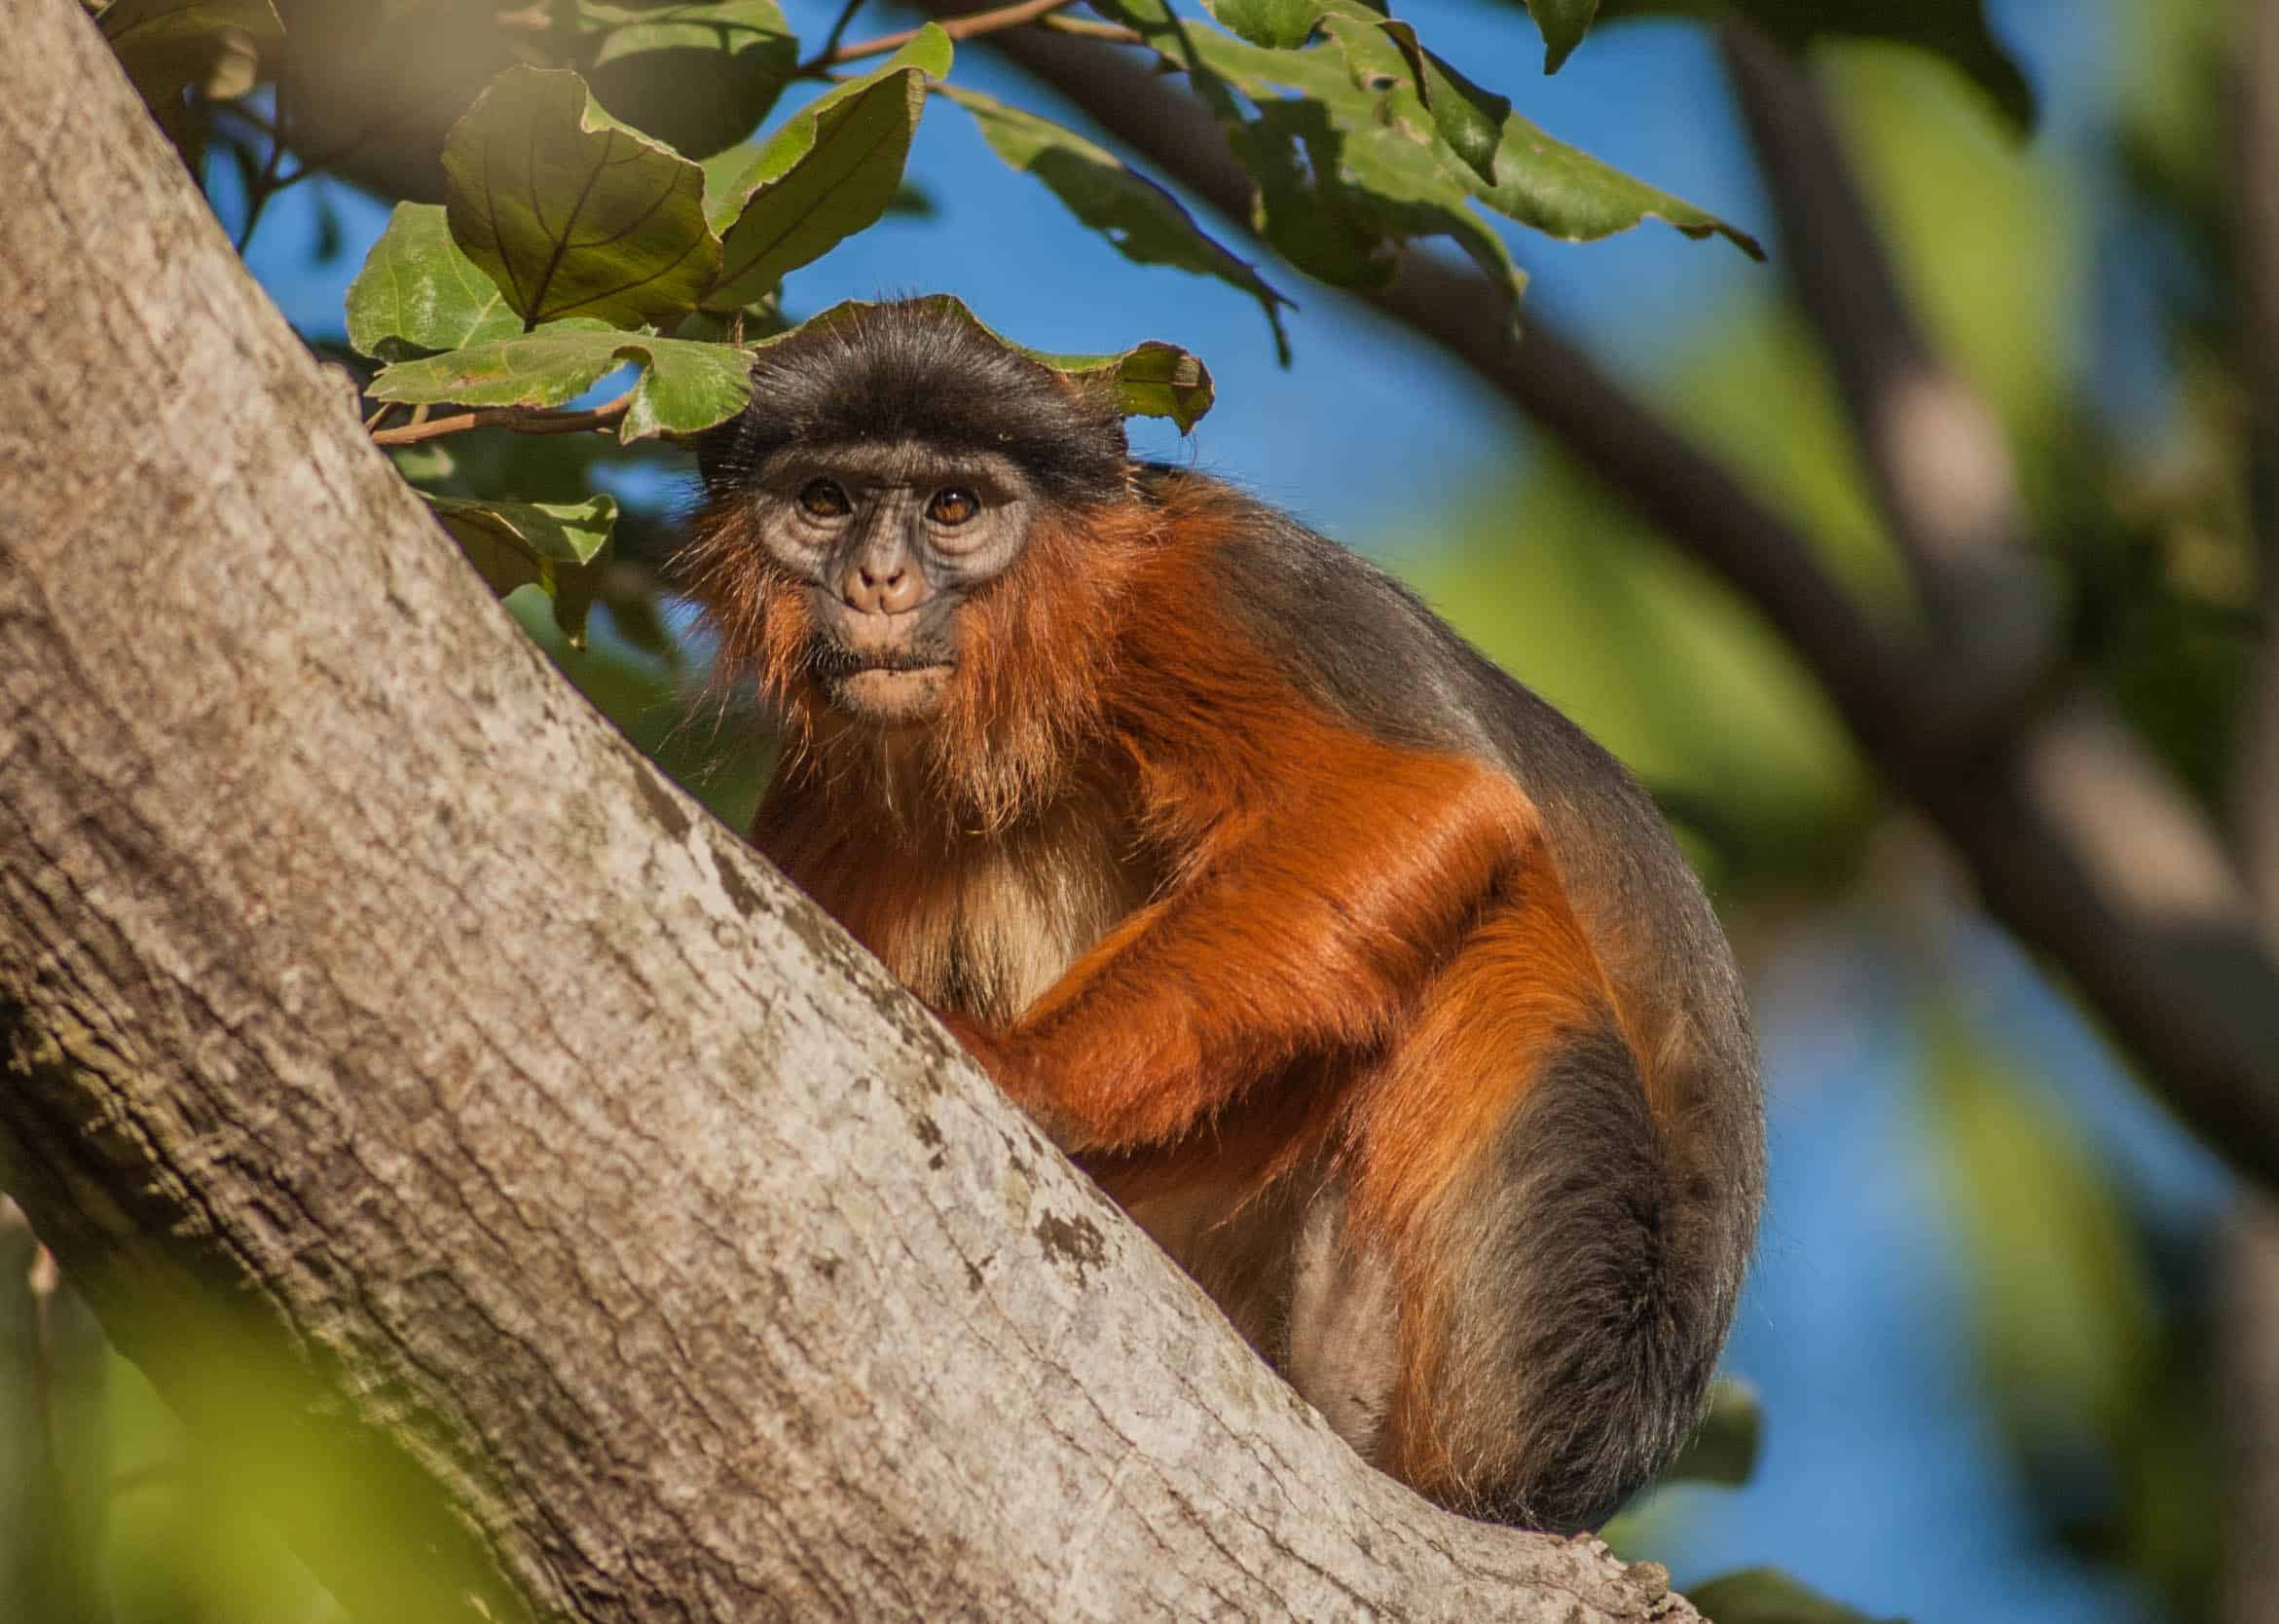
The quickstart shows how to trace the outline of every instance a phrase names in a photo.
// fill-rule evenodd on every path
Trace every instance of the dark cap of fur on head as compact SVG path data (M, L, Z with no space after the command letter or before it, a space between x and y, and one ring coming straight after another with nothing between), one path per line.
M1048 498L1067 504L1110 500L1125 492L1129 450L1114 399L1089 396L1058 373L998 342L953 300L915 299L876 305L845 307L760 350L752 374L753 395L743 414L702 436L697 449L707 486L716 490L749 475L771 454L794 442L820 447L910 440L946 449L996 453L1015 463Z

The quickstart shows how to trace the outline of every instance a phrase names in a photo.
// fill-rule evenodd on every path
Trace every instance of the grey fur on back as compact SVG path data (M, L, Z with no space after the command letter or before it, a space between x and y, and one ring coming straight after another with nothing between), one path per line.
M1669 1130L1649 1117L1634 1059L1610 1034L1583 1040L1552 1057L1487 1157L1497 1198L1463 1247L1468 1314L1452 1354L1465 1380L1517 1384L1527 1481L1484 1485L1480 1514L1556 1531L1596 1526L1661 1467L1692 1429L1725 1337L1753 1242L1765 1177L1761 1080L1738 968L1707 896L1648 795L1613 757L1554 707L1493 665L1383 571L1263 504L1226 549L1230 608L1321 703L1382 739L1484 757L1504 768L1539 805L1584 925L1630 946L1624 995L1683 1034ZM1201 477L1160 470L1156 480Z

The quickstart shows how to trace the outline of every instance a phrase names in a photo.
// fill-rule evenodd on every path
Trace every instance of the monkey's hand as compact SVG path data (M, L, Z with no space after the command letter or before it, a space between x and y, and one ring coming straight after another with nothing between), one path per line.
M1034 1069L1023 1065L1016 1041L1008 1034L994 1033L956 1012L935 1009L931 1011L964 1049L987 1071L1003 1092L1016 1104L1067 1154L1073 1155L1085 1147L1087 1137L1075 1120L1053 1106L1050 1089L1031 1074Z

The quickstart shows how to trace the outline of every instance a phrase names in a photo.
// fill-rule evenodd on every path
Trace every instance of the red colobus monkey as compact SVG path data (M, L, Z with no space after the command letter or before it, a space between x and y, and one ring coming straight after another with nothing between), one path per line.
M1244 1335L1368 1460L1455 1511L1555 1532L1596 1527L1670 1460L1698 1419L1750 1251L1765 1178L1761 1089L1741 981L1716 917L1646 794L1579 728L1467 645L1398 583L1332 541L1207 476L1133 463L1116 404L995 342L946 300L858 308L763 350L748 409L700 445L707 494L683 563L732 671L753 676L790 728L753 839L949 1023L993 1075L1215 1298Z

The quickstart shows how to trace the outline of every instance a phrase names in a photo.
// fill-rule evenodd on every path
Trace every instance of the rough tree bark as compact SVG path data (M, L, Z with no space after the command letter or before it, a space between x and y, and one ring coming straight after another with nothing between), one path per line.
M0 377L0 1172L113 1331L211 1441L226 1441L250 1368L314 1471L277 1510L349 1604L423 1584L425 1617L568 1615L593 1620L1309 1618L1692 1619L1654 1568L1624 1568L1596 1543L1526 1536L1448 1518L1366 1468L1241 1346L1196 1291L964 1063L918 1008L775 873L643 762L533 652L359 430L347 389L320 370L251 282L73 0L0 0L0 170L10 188L0 302L27 336ZM387 1539L326 1540L332 1466L389 1496Z

